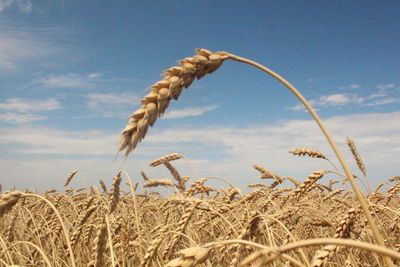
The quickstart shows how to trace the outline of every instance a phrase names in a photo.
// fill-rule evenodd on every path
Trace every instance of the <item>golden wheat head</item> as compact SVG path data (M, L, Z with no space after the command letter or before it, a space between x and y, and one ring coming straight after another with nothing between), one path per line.
M218 52L214 53L204 49L196 49L196 55L179 61L179 66L175 66L168 69L161 75L165 78L149 87L151 92L142 99L140 103L142 104L141 108L137 110L131 115L128 123L125 128L121 133L120 144L118 150L121 151L125 150L126 156L134 150L139 142L146 136L149 126L152 126L158 118L163 115L172 99L177 100L183 89L189 87L196 78L199 79L208 74L213 72L218 69L227 57L225 52Z

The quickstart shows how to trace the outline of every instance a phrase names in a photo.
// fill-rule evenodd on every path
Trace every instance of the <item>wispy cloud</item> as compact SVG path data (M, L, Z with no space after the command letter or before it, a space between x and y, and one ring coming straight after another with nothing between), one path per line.
M381 90L385 90L394 88L395 86L396 85L391 83L389 84L383 84L377 85L377 88Z
M129 113L133 106L137 105L139 98L135 94L131 93L109 93L105 94L97 93L94 93L86 95L87 101L87 107L92 110L93 114L97 114L103 117L121 116L125 114L124 116Z
M359 104L364 102L364 98L357 95L358 94L354 94L340 93L342 94L338 94L322 95L316 99L312 99L309 101L312 106L317 108L322 107L340 107L346 105L355 103ZM300 111L305 110L303 104L299 104L292 107L288 107L287 109L295 111Z
M347 85L339 87L340 90L355 89L361 88L360 87L360 85L356 84L350 84L348 85Z
M356 103L361 103L363 100L363 98L356 96L358 95L352 94L333 94L329 95L325 95L321 96L318 100L314 100L314 105L325 106L340 106L355 102Z
M397 85L389 83L391 84L383 84L377 85L377 87L378 91L374 93L367 97L366 98L367 102L362 105L365 106L375 106L388 104L393 103L400 101L397 97L389 96L393 93L393 89L395 89ZM379 99L377 100L374 99Z
M378 98L386 97L387 95L387 93L383 92L376 92L378 93L374 93L367 97L366 99L368 100Z
M117 134L110 134L100 131L93 130L87 131L79 131L57 130L49 128L36 127L32 126L21 126L14 128L0 128L0 135L1 137L0 144L19 144L24 146L15 147L9 150L10 153L30 154L43 154L66 155L111 155L115 153L115 149L118 136Z
M53 49L47 49L46 46L42 42L32 35L28 33L17 33L17 36L6 36L2 34L0 36L0 69L9 71L14 70L18 67L23 63L35 59L42 58L49 55L53 53Z
M35 64L35 71L38 67L49 66L54 66L55 62L66 55L69 50L65 44L64 38L66 38L67 32L60 28L53 28L49 27L45 28L37 28L28 30L22 25L14 24L10 24L10 22L0 17L0 70L10 73L17 73L22 70L28 68L32 62ZM24 9L29 10L29 5L24 6L21 4ZM51 62L46 59L52 58Z
M10 123L14 123L18 124L21 123L25 123L34 121L43 120L47 118L47 117L41 115L31 114L19 113L11 112L8 112L0 114L0 121L4 121Z
M33 6L31 1L29 0L0 0L0 13L7 9L12 7L15 6L22 12L25 13L31 13L32 11Z
M29 100L18 98L10 98L5 100L5 102L0 103L0 110L4 110L9 111L1 114L0 115L0 121L11 123L16 123L16 124L42 120L46 119L47 117L42 115L34 114L36 112L56 110L62 108L61 104L55 99L51 98L44 100Z
M210 106L195 107L191 107L177 110L173 110L166 113L164 117L164 118L169 119L183 118L186 117L198 116L202 115L206 112L214 110L218 108L220 106L216 105L208 105Z
M5 101L6 102L0 103L0 110L9 110L18 112L39 111L45 111L54 110L62 108L62 107L58 101L57 99L51 98L44 100L29 100L18 98L10 98Z
M381 99L371 102L363 104L366 106L375 106L388 104L398 102L400 102L400 99L392 97L389 97Z
M317 110L324 107L341 107L347 105L369 106L373 106L384 105L394 103L400 101L399 99L394 96L392 97L394 90L392 90L397 88L395 84L391 83L386 84L381 84L376 86L377 90L369 95L360 96L359 94L355 93L338 93L327 95L322 95L317 98L309 100L310 104ZM296 111L306 111L302 104L298 104L292 107L288 107L285 109ZM351 84L345 86L339 87L340 90L351 89L356 89L360 87L358 84Z
M94 78L98 77L99 74L92 73L87 75L81 75L73 73L62 75L54 75L36 80L34 83L49 88L72 88L79 89L83 88L87 89L95 87Z
M88 74L87 73L86 77L92 79L98 78L102 76L103 75L99 72L96 72Z

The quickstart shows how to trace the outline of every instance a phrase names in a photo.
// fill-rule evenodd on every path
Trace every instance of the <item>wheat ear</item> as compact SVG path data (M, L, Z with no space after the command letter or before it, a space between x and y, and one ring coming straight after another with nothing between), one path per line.
M105 220L105 218L103 218L101 223L99 226L97 234L95 240L94 239L95 246L93 250L94 258L94 266L97 267L105 266L105 257L104 259L106 249L107 241L107 226Z
M155 167L166 162L168 162L179 159L183 157L183 155L178 153L172 153L167 155L166 155L155 160L148 164L151 165L149 166Z
M365 178L366 175L366 169L362 159L358 152L355 144L353 140L348 137L346 140L346 142L355 160L358 167L363 174Z
M65 184L64 182L64 186L68 186L68 185L72 179L78 172L79 171L75 170L73 171L72 171L66 179Z
M350 208L347 212L342 220L340 220L339 224L335 232L335 238L348 238L351 231L351 227L360 211L360 209ZM329 258L330 258L339 250L339 246L331 244L325 246L321 249L317 251L313 259L312 266L315 267L320 267L328 262Z
M302 156L306 156L314 158L318 158L327 159L320 151L314 149L304 148L292 148L289 152L293 154L293 155Z
M179 61L179 65L168 69L161 75L165 78L150 86L151 92L141 100L142 107L132 114L129 122L121 134L121 138L120 142L119 151L126 149L125 155L128 155L146 135L149 127L154 124L158 117L163 115L172 99L177 100L183 89L189 87L196 78L199 79L208 74L213 72L219 68L224 60L227 59L226 53L222 52L213 53L205 49L197 49L196 54L192 57L186 58Z
M113 178L114 180L113 185L111 191L111 195L112 197L109 209L109 213L111 214L115 209L117 206L119 200L120 192L120 184L122 180L121 176L121 172L120 172Z

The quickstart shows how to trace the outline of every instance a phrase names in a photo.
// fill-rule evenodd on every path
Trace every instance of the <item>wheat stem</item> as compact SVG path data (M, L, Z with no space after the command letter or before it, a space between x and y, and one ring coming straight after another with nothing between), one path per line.
M67 245L71 260L71 263L72 267L76 267L75 259L74 256L70 239L70 236L68 230L67 230L62 218L60 214L56 208L50 201L43 197L39 195L27 193L25 193L24 196L29 196L36 197L43 200L44 201L51 207L59 220L61 226L63 230Z

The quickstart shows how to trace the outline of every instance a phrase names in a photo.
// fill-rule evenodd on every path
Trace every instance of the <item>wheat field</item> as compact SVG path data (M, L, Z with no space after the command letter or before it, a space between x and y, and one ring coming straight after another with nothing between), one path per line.
M217 70L225 60L229 59L252 65L263 70L280 81L297 96L314 118L334 150L345 173L338 171L338 167L332 164L332 170L324 169L315 171L305 178L281 176L262 166L253 164L254 173L259 175L260 183L248 185L248 194L233 185L223 188L213 188L209 183L214 177L206 177L196 180L182 174L174 166L174 161L181 160L184 156L178 153L163 156L149 163L153 167L164 167L167 178L150 178L142 171L143 181L133 183L128 173L122 171L114 175L110 189L100 180L98 185L82 188L68 188L72 179L79 179L79 170L72 171L65 179L65 191L50 190L42 194L26 191L5 191L0 194L0 266L156 266L175 267L210 266L395 266L400 264L400 176L389 178L365 195L358 187L357 182L366 178L366 168L352 139L346 141L362 177L355 179L317 114L297 90L280 76L258 64L225 52L213 53L204 49L198 49L195 56L179 61L179 65L164 71L162 80L149 87L151 92L141 100L141 108L133 113L121 136L119 151L125 151L126 157L132 152L146 135L149 129L166 110L171 100L177 100L183 89L189 87L193 81ZM333 162L318 150L307 148L294 148L288 152L297 156ZM159 194L158 187L169 188L169 194ZM321 182L327 175L334 178L326 182Z

